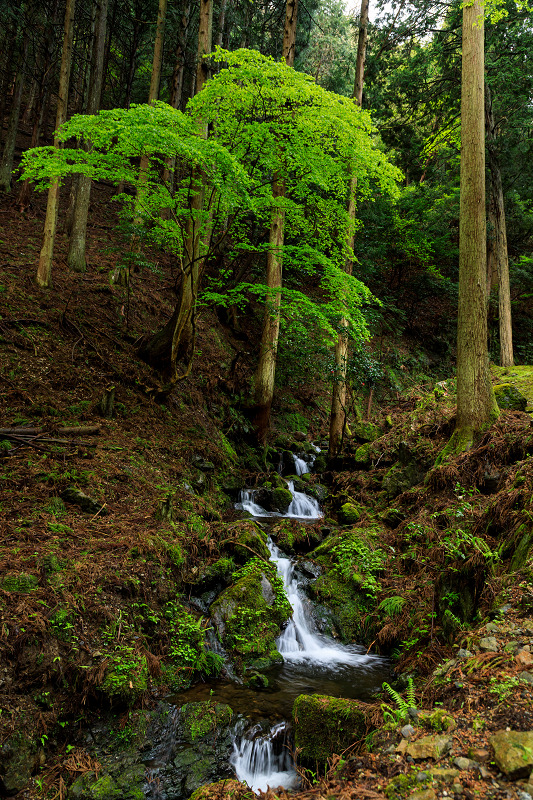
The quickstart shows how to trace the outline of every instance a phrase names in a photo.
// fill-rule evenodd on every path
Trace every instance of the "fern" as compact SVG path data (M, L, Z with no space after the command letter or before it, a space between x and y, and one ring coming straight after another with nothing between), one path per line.
M385 703L381 704L381 707L386 725L390 725L396 727L402 722L406 721L409 717L409 709L416 709L416 699L413 678L409 676L405 699L401 695L386 682L382 684L382 687L396 704L397 708L395 709L390 705Z
M384 616L389 617L393 617L397 615L402 609L405 603L405 599L400 596L391 596L393 597L386 598L379 604L378 609L383 611Z

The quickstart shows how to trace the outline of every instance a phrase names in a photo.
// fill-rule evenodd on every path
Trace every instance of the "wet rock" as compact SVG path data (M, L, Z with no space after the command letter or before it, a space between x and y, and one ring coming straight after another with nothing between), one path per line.
M39 763L39 754L35 743L22 733L16 733L9 737L0 747L0 793L4 796L14 795L25 788L29 782L32 774Z
M473 654L468 650L463 648L460 648L457 653L456 655L458 659L466 659L471 658Z
M407 749L407 754L416 760L431 758L437 760L447 753L452 748L452 738L447 736L426 736L414 742L410 743Z
M524 649L520 649L516 655L515 659L519 666L527 667L533 665L533 658L532 654Z
M402 727L401 732L402 737L406 739L410 739L414 734L416 732L414 727L412 725L408 724Z
M69 800L144 800L145 797L143 787L145 776L145 769L143 763L134 765L121 765L121 770L103 771L98 773L90 772L85 773L72 784L68 794Z
M311 561L303 560L299 560L295 569L295 570L302 575L305 579L312 580L318 578L322 574L323 568Z
M480 650L487 652L498 652L499 648L498 643L495 637L483 637L479 642L479 646Z
M490 737L489 741L495 752L495 760L498 767L503 773L513 780L526 777L530 774L533 768L533 731L506 731L502 730Z
M470 770L478 768L479 766L478 762L464 757L456 757L453 762L456 767L460 770Z
M61 493L61 499L65 502L71 503L78 506L85 513L105 515L108 513L103 504L90 497L80 490L75 487L69 487Z
M490 755L489 751L483 748L471 748L468 752L469 758L476 762L476 764L479 768L479 762L484 762L488 760Z
M459 770L451 768L435 768L430 771L430 774L433 779L447 783L451 783L457 779L460 774Z
M429 789L417 790L408 795L408 800L436 800L437 796L436 792L432 788L427 788Z
M363 738L368 731L369 726L365 704L357 701L320 695L300 695L296 700L293 707L294 735L296 748L300 749L302 758L324 762L334 753L341 753L354 742Z
M520 680L524 682L529 684L533 684L533 673L531 672L526 671L522 671L519 675Z

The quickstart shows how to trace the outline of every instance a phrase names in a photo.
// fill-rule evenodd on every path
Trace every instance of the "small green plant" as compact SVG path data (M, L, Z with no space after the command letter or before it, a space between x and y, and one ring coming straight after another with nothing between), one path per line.
M384 682L382 687L396 704L396 709L388 704L382 702L381 707L385 723L385 727L394 728L409 718L409 709L416 709L416 699L413 679L409 676L405 699L401 696L399 692L392 688L388 683Z
M499 678L499 677L494 676L490 678L489 694L490 693L497 696L498 700L498 704L505 704L506 702L520 684L520 680L516 677Z
M385 617L393 617L400 613L405 603L405 598L398 596L394 596L392 597L386 598L379 604L378 609L382 611L382 612Z

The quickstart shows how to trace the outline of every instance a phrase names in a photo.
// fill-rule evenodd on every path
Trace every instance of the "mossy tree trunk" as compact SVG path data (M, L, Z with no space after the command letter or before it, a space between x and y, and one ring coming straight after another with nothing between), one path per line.
M282 278L282 250L284 243L285 212L281 204L275 202L285 196L285 183L280 174L274 174L272 184L272 191L274 202L270 226L266 281L269 292L267 299L257 368L254 377L254 413L253 422L259 442L265 442L270 422L271 407L273 402L278 343L279 336ZM294 63L298 4L298 0L287 0L282 47L283 57L287 65L292 67Z
M461 123L460 243L459 248L459 296L457 350L457 414L456 429L441 458L449 453L467 451L477 438L497 417L499 412L491 382L487 346L485 174L484 107L484 10L479 0L463 7Z
M347 318L342 318L334 353L335 365L335 370L330 417L329 442L328 458L334 458L341 449L346 416L346 381L349 343L348 334L349 324ZM354 86L354 100L360 108L362 103L369 8L369 0L362 0L360 15L356 71ZM354 241L356 208L355 197L357 186L357 177L353 174L350 179L347 212L349 220L346 241L348 255L345 262L345 272L351 276L353 269L353 263L350 255L353 251Z

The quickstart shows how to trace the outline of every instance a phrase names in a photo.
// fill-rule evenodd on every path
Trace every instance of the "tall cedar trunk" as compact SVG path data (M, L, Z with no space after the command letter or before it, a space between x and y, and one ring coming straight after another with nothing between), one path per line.
M330 418L329 441L329 449L328 454L330 458L336 457L341 449L346 417L346 381L348 357L348 321L345 317L340 320L340 329L335 348L335 369ZM362 0L360 15L358 43L354 89L354 102L361 107L362 102L369 8L369 0ZM353 252L356 208L355 197L357 185L357 178L353 174L350 179L347 212L349 221L346 239L346 243L348 254ZM353 269L353 262L349 254L345 260L345 272L351 276Z
M266 281L269 292L266 304L257 368L254 377L254 414L253 423L259 442L264 445L269 428L271 408L274 395L275 376L280 323L281 292L282 284L282 250L284 243L285 210L275 202L271 217ZM294 63L298 4L298 0L287 0L283 38L283 57L287 65L292 67ZM279 174L273 175L272 190L274 201L285 196L285 183Z
M220 8L218 22L218 26L217 39L216 44L222 48L225 29L225 22L226 18L227 4L228 0L221 0L220 4Z
M2 80L0 83L0 143L2 140L4 118L6 111L7 99L9 94L10 88L13 84L13 66L15 47L17 40L17 23L15 21L6 31L6 37L3 38L6 46L4 58L2 64Z
M56 179L49 188L43 240L36 279L39 286L46 288L51 285L51 270L59 201L59 183ZM75 0L67 0L65 14L64 32L56 115L56 130L66 121L68 100L68 92L73 39ZM58 147L59 143L56 137L53 145Z
M155 365L164 366L170 373L169 389L182 377L189 373L192 362L195 334L195 312L200 279L204 257L202 244L206 237L205 230L202 236L201 216L204 202L205 174L199 169L193 169L191 177L191 212L186 226L179 299L171 318L165 326L139 348L139 354L147 361ZM213 4L212 0L201 0L196 79L196 90L200 92L209 76L209 67L204 57L211 51L212 41L212 26ZM187 364L182 375L177 374L177 361L186 358ZM207 137L207 127L201 124L201 134Z
M167 7L167 0L159 0L158 14L154 47L153 63L151 76L151 80L148 99L148 104L158 99L162 64L164 39L164 32ZM142 208L143 188L147 184L150 157L149 154L144 154L141 158L137 191L135 222L139 225L142 221L141 212ZM138 241L134 241L133 247L138 249Z
M77 182L77 188L73 210L67 263L70 268L77 272L84 272L86 268L86 234L92 181L88 176L80 175ZM106 38L108 0L99 0L91 62L91 71L87 109L88 114L96 114L99 108L102 85L105 42Z
M490 89L486 85L485 92L485 102L488 162L490 175L489 198L489 218L491 225L489 245L492 258L487 258L487 264L493 262L493 268L497 275L499 292L499 324L500 346L500 364L505 367L514 366L513 352L511 304L508 255L504 201L501 174L496 142L496 134Z
M48 106L49 101L51 77L55 46L55 34L59 21L59 0L55 0L51 9L51 13L47 18L44 32L45 44L43 55L36 67L36 73L38 77L38 98L33 110L32 130L29 149L39 145L42 129ZM18 198L19 211L23 211L29 204L32 191L32 184L27 178L23 183Z
M183 82L185 66L186 41L191 12L192 0L188 0L184 4L180 27L175 54L175 64L171 81L169 103L174 108L179 109L181 106L183 91ZM164 172L164 181L168 188L169 194L173 197L175 189L175 177L174 170L176 159L173 157L166 159L166 164ZM170 218L170 210L165 208L162 212L162 216L165 218Z
M482 431L487 428L499 413L491 383L487 347L486 286L485 154L484 123L484 11L479 0L463 6L462 79L461 106L461 157L458 332L457 345L457 416L456 429L443 454L468 450Z
M24 74L29 42L29 37L26 32L23 37L22 46L19 55L19 63L14 87L10 118L8 125L2 157L0 164L0 192L8 192L11 188L13 167L16 139L19 125L22 96L24 85Z

